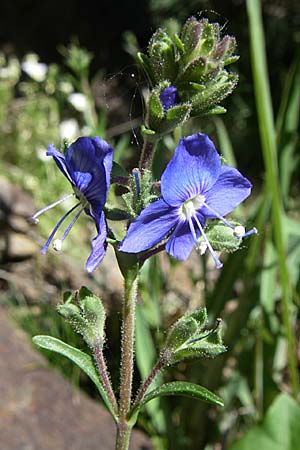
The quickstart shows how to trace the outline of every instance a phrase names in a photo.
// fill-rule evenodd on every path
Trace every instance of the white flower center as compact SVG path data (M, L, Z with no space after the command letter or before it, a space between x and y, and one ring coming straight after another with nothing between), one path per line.
M183 202L180 208L180 213L181 217L185 220L190 218L194 216L195 215L197 210L201 208L204 204L205 200L205 198L203 195L199 194Z

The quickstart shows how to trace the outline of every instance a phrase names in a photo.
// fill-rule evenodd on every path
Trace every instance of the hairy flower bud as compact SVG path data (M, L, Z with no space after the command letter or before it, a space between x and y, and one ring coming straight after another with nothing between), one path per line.
M92 348L100 344L102 346L104 339L105 311L101 300L85 287L82 287L79 292L76 292L74 296L68 292L64 298L65 302L57 307L58 311L72 327L76 333L81 334L86 343Z
M220 324L220 320L217 321L216 327L212 330L206 330L205 328L207 321L207 313L205 308L201 308L201 309L185 315L178 320L171 328L168 335L160 356L162 363L167 365L176 363L187 358L213 357L225 351L226 349L222 343Z
M238 79L237 75L227 71L225 67L234 62L239 58L234 52L236 44L235 38L227 35L221 38L220 25L216 23L211 23L206 19L198 20L194 17L190 17L185 23L179 36L175 35L170 35L164 30L158 30L153 36L150 42L147 55L138 54L138 60L146 72L156 91L157 85L161 85L166 82L172 87L177 89L178 107L182 104L189 105L191 110L188 116L196 116L206 114L219 114L225 112L225 108L220 108L219 103L231 93L235 87Z

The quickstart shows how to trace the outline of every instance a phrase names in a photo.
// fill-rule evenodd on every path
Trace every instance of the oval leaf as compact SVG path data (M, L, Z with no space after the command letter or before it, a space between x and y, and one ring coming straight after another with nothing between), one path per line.
M216 395L205 388L201 386L188 382L178 381L170 382L163 385L158 388L151 391L146 395L141 403L133 407L130 413L130 418L134 417L136 418L141 408L148 402L157 397L166 396L177 396L179 395L188 397L214 404L220 406L224 406L222 399Z
M33 337L33 342L40 347L60 354L66 357L82 369L86 374L95 384L106 406L116 421L116 416L114 412L113 408L99 379L99 376L97 372L92 359L91 356L85 353L80 350L75 348L56 338L50 336L42 335L37 336Z

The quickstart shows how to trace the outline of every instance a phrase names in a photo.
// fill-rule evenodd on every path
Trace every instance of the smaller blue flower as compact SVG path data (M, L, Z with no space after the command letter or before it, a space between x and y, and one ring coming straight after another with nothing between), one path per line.
M58 229L66 218L76 209L80 208L62 235L61 239L56 239L52 244L57 251L61 249L62 243L83 211L94 220L98 234L92 241L92 251L86 262L86 268L88 272L93 272L104 257L107 245L106 239L107 235L107 227L103 210L106 200L110 183L110 176L112 165L113 150L106 141L98 137L90 138L80 137L67 149L65 157L54 146L49 145L46 155L53 157L58 167L72 185L73 192L65 197L41 209L31 217L31 222L38 223L37 217L46 211L74 195L78 201L59 221L54 228L42 249L42 254L46 252Z
M164 112L166 113L168 109L169 109L177 104L179 100L177 88L174 86L170 86L162 90L159 96L161 102L163 106Z
M246 233L241 232L241 227L235 227L223 217L233 210L233 209L250 195L252 185L237 169L222 164L214 145L207 135L201 133L197 133L180 140L173 157L168 164L161 178L161 190L162 198L152 203L145 208L134 222L132 222L124 239L119 248L120 251L130 253L138 253L151 248L166 238L166 251L172 256L182 261L187 259L194 245L202 253L203 247L208 248L215 262L217 268L221 268L222 264L215 253L205 234L204 230L206 219L217 219L221 220L232 229L234 234L240 238L256 232L256 228ZM203 237L203 242L199 244L199 236Z

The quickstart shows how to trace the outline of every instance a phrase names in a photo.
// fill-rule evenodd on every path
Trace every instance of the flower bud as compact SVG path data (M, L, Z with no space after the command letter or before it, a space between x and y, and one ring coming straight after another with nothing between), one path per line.
M57 307L58 311L72 327L76 333L81 334L86 343L93 349L96 345L102 345L104 340L105 311L101 300L86 288L82 287L79 292L76 292L74 296L70 294L65 297L65 302Z
M173 364L188 358L213 357L226 350L222 342L220 323L218 319L216 327L212 330L205 330L205 326L207 321L207 313L205 308L200 308L202 309L187 314L178 320L171 328L169 332L164 346L161 352L160 357L162 363L166 365Z
M139 54L137 59L146 72L153 85L156 85L150 95L149 106L153 109L149 113L148 128L157 132L158 126L155 122L153 111L155 110L159 121L166 111L163 103L162 107L157 89L165 83L178 91L177 107L188 104L190 109L188 116L195 116L222 113L226 111L218 104L231 93L237 84L237 75L228 72L225 67L237 60L239 56L233 55L236 44L235 38L227 35L220 39L220 27L218 23L211 23L206 19L198 20L192 16L185 23L179 36L175 35L170 35L164 30L158 30L151 39L147 55ZM176 120L173 127L178 126ZM170 130L169 126L165 129Z
M176 77L177 69L177 63L175 57L175 49L173 40L170 37L163 29L159 29L153 36L150 42L149 47L149 52L150 64L152 68L155 83L158 83L164 80L171 80Z
M240 246L242 242L242 237L245 233L245 229L242 225L235 221L231 221L232 228L220 221L216 221L215 223L208 224L205 231L207 238L212 246L216 251L224 251L233 252L237 250ZM201 238L201 242L204 240Z

